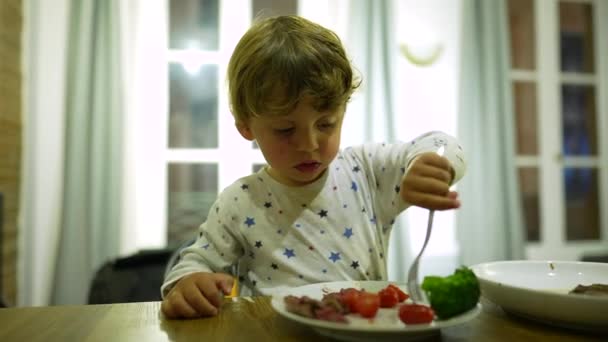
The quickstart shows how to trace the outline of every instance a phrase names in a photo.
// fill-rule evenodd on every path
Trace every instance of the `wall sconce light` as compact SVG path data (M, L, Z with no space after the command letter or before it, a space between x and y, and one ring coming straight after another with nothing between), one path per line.
M417 66L422 67L426 67L431 65L435 63L439 58L442 54L443 50L443 45L437 44L429 46L425 46L417 44L408 45L403 42L400 46L400 51L403 56L411 63Z

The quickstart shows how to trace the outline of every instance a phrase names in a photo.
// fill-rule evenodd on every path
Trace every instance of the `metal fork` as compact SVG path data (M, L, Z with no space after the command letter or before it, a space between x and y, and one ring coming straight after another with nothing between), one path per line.
M429 214L427 227L425 239L422 247L419 253L412 264L408 273L408 277L407 286L410 297L414 303L428 303L428 299L421 288L418 281L418 274L419 262L422 255L425 250L431 235L434 214L435 210L429 210ZM441 146L437 152L438 155L443 156L445 150L445 146Z

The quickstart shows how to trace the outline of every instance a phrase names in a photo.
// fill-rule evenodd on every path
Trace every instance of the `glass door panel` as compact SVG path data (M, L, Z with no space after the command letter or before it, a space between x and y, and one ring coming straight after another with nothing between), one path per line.
M508 0L508 6L510 33L511 68L516 69L535 70L535 28L534 30L535 20L534 1L526 0Z
M218 166L215 164L198 164L170 163L168 171L168 244L172 246L179 245L188 240L194 237L199 226L206 220L208 212L217 197L218 191Z
M521 82L515 81L513 84L513 93L515 105L514 107L516 118L517 150L517 155L538 155L538 131L537 120L536 84L532 82Z
M559 1L559 33L560 43L559 54L562 77L568 73L577 77L575 82L571 80L563 82L561 86L561 103L562 153L564 157L563 180L565 215L565 241L596 240L600 238L601 223L600 213L598 169L576 163L592 163L599 154L598 144L599 132L595 71L596 51L594 44L594 29L593 12L594 8L592 3Z
M252 0L252 11L253 19L257 19L274 16L281 15L293 15L297 14L298 0Z
M219 44L219 0L173 0L168 2L170 3L170 16L169 20L170 34L169 45L170 49L189 49L212 50L218 50Z
M180 64L173 63L169 64L170 82L169 148L218 148L218 65L202 65L199 70L189 72Z
M537 98L536 53L536 34L535 1L521 0L507 0L508 10L511 63L511 76L516 143L516 158L520 190L520 197L524 219L524 235L527 241L536 242L540 240L541 231L540 226L539 169L535 160L539 154L539 122ZM522 161L527 157L527 161ZM529 160L533 160L532 165Z
M568 241L577 240L598 240L600 237L600 221L598 191L598 173L596 168L564 168L564 187L566 194L566 237Z
M527 237L527 241L540 241L540 210L539 187L539 175L538 168L532 167L521 167L518 169L519 173L519 180L521 201L523 209L525 228L525 236Z
M560 2L559 9L560 41L561 45L560 53L561 61L561 70L565 72L574 72L593 73L595 69L594 55L595 53L593 31L593 12L592 5L588 3L569 2Z
M594 87L588 86L562 85L562 124L563 154L566 156L596 156L598 152L597 133L596 100L595 91Z

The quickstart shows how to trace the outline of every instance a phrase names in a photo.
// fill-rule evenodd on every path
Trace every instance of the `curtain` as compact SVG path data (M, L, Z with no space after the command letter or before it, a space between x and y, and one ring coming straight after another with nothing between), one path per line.
M519 189L514 158L515 136L511 89L509 75L509 55L506 1L464 0L463 5L460 94L458 122L461 142L467 154L468 166L467 174L459 184L459 190L463 205L457 214L457 234L462 264L469 265L490 261L523 258L523 222L519 199Z
M63 181L63 166L59 164L63 159L64 103L65 68L67 19L69 15L68 0L59 0L51 2L42 0L30 0L25 2L24 24L24 59L23 68L25 80L24 95L24 127L23 166L19 228L18 271L18 298L17 302L18 306L48 305L50 301L60 224L61 196Z
M55 277L52 304L77 304L85 302L91 278L97 268L110 258L118 256L119 247L121 214L120 205L121 201L122 119L125 114L123 110L121 57L120 46L120 25L117 1L77 1L72 2L70 21L66 92L64 170L64 179L61 230L55 267Z
M139 11L166 11L161 1L144 1L151 6L144 7L140 1L102 0L59 0L53 1L29 0L26 9L26 105L23 190L20 228L18 305L86 304L91 279L104 262L136 249L132 231L133 216L129 211L132 206L134 164L129 159L133 154L133 137L129 130L133 125L134 96L142 103L142 94L133 95L133 84L143 82L135 74L136 58L145 58L134 50L151 39L146 35L143 40Z
M373 141L378 142L386 141L390 142L399 139L395 125L396 112L395 107L395 96L397 87L396 66L399 51L396 37L395 12L395 3L391 0L372 1L362 0L354 0L349 3L349 24L346 34L345 44L354 66L362 78L363 82L360 89L353 95L353 99L349 105L343 131L346 145L350 145ZM396 222L392 230L388 258L388 277L392 280L407 280L408 262L411 258L405 219L402 215Z

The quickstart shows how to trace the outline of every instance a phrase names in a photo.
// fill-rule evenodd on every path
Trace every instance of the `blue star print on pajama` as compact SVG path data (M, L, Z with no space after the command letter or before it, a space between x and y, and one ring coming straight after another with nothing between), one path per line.
M331 252L331 255L329 257L330 261L331 259L334 263L341 259L339 251L338 253L334 252Z
M293 249L289 249L285 248L285 252L283 253L288 259L292 257L295 257L295 254Z
M347 237L345 238L349 238L353 235L352 228L345 228L344 231L343 236Z
M169 273L162 287L162 296L166 294L177 280L191 273L200 272L216 272L231 273L240 280L240 295L271 294L275 288L286 286L292 287L313 283L344 280L378 280L387 278L386 256L391 231L398 215L409 206L400 197L401 181L411 161L420 153L435 151L437 143L447 143L444 155L450 161L455 172L455 182L461 177L465 169L464 154L455 139L442 133L436 132L415 139L415 143L367 144L341 150L321 178L303 187L286 187L270 177L266 169L238 180L223 191L208 212L207 221L200 225L196 243L182 251L180 260Z

